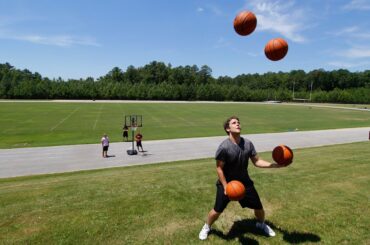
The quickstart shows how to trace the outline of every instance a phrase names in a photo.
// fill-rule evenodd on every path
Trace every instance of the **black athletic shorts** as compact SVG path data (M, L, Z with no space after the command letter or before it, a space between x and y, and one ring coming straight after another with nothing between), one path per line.
M126 131L123 132L123 137L128 137L128 132Z
M136 146L139 147L139 146L142 147L142 142L141 141L137 141Z
M249 186L246 186L246 194L244 198L239 201L240 205L244 208L246 207L252 209L263 209L263 207L258 194L256 190L253 185ZM224 193L224 189L222 184L217 182L216 185L217 190L216 197L215 205L214 206L214 210L219 213L222 213L223 211L227 206L230 201L230 200Z
M108 151L109 146L103 146L103 151Z

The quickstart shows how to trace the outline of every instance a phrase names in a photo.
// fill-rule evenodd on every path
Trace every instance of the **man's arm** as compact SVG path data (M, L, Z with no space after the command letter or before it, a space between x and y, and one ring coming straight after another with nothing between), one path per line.
M227 182L223 171L224 163L224 162L220 160L216 160L216 168L219 179L224 188L224 192L226 196L226 188Z
M259 158L259 156L257 155L251 157L252 162L256 167L263 168L277 168L284 167L281 165L276 164L278 163L272 163Z

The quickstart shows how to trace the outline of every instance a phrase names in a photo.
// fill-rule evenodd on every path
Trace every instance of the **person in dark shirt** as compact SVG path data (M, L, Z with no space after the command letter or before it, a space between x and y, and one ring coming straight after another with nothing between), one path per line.
M224 131L228 134L228 138L223 141L218 148L215 155L218 178L216 185L217 190L214 208L209 212L207 220L199 234L199 240L206 240L211 229L211 225L215 222L224 210L230 201L226 192L226 187L227 183L233 180L237 180L243 183L246 189L245 197L238 201L243 208L248 208L253 209L257 220L256 227L260 229L268 236L275 236L275 232L265 223L265 213L257 191L254 186L253 182L249 176L247 169L249 158L255 166L261 168L277 168L282 166L275 163L271 163L260 158L257 153L252 142L240 136L241 132L241 127L238 117L234 116L228 118L224 124Z
M142 141L143 135L139 132L138 132L135 137L136 141L136 146L139 152L140 152L140 149L138 148L141 148L141 152L144 152L142 145Z
M125 138L127 143L128 140L128 130L129 130L126 124L125 124L123 128L123 138L125 141Z

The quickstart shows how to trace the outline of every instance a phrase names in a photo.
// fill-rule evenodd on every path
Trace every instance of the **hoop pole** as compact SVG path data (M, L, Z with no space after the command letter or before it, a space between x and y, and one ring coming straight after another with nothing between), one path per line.
M132 131L132 151L134 151L134 130L130 130Z

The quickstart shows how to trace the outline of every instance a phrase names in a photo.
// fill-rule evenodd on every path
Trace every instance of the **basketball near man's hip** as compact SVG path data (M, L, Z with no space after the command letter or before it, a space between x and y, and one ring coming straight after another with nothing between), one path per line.
M240 181L234 180L232 181L231 181L227 184L226 189L227 196L228 196L230 200L235 201L241 200L245 195L245 188L243 184Z

